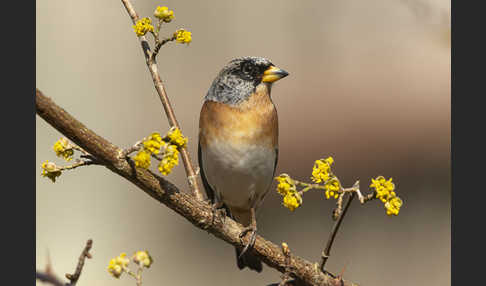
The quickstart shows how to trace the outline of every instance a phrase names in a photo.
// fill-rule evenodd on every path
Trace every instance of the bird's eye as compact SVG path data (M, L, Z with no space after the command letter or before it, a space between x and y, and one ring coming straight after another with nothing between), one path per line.
M242 71L246 74L248 75L252 75L254 74L256 69L253 65L249 63L245 63L242 67Z

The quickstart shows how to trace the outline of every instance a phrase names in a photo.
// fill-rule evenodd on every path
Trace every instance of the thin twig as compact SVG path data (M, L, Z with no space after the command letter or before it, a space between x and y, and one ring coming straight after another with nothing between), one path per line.
M83 166L93 165L97 165L101 164L94 158L90 155L91 156L90 159L84 160L78 160L78 158L74 164L62 167L61 165L59 168L61 170L70 170Z
M92 247L93 242L90 238L86 243L86 245L83 250L78 260L78 263L74 274L65 274L66 278L67 278L71 281L65 286L75 286L80 276L82 270L84 266L84 263L86 258L90 259L92 257L90 253L89 252Z
M142 263L139 263L137 272L136 283L137 286L142 286L142 273L143 267Z
M355 192L352 192L341 214L338 219L335 223L329 237L325 248L323 252L322 253L320 267L320 271L324 272L325 263L326 263L330 255L330 251L334 240L341 224L348 209L355 195Z
M151 74L154 85L164 108L170 127L176 127L181 129L178 123L173 109L171 105L158 71L158 68L155 59L150 51L150 47L144 35L137 38L139 38L145 57L147 66ZM199 200L204 200L204 197L199 186L192 162L188 152L187 152L186 148L181 148L180 152L187 176L189 186L192 194ZM138 19L138 15L133 6L129 0L121 0L134 24L135 24Z
M160 42L157 40L154 50L151 56L151 60L154 61L155 61L157 55L161 47L167 43L171 41L177 40L175 34L173 37L167 38L163 40Z
M230 218L223 219L223 215L214 212L212 206L205 201L200 201L193 196L182 192L173 184L162 177L157 178L148 170L133 167L129 160L120 158L121 149L97 134L88 128L63 109L55 104L51 99L45 96L37 88L35 101L37 114L62 134L97 158L106 168L131 182L154 199L181 215L195 226L210 233L236 247L244 247L247 239L240 240L239 235L245 227ZM294 277L299 279L308 285L317 285L330 286L333 278L328 274L323 273L312 263L293 254L291 262ZM280 247L257 234L254 246L250 251L264 263L284 274L286 265ZM344 286L350 286L355 284L344 280Z
M55 286L75 286L81 274L84 264L86 258L91 258L91 254L89 252L92 246L92 241L93 240L89 239L86 244L79 258L77 266L74 274L68 274L64 275L71 281L68 283L64 283L53 273L51 263L48 255L48 261L45 272L36 271L36 279L42 282L49 283Z
M67 286L62 282L55 276L51 273L36 271L36 280L38 280L45 283L49 283L55 286Z

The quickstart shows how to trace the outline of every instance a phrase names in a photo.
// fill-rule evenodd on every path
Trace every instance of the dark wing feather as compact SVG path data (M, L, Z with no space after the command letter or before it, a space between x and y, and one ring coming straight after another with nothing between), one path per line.
M211 187L207 181L204 171L202 159L201 148L200 143L198 143L198 162L200 170L201 177L206 193L207 196L211 203L214 204L215 202L215 195L214 191Z
M276 155L274 167L273 176L275 176L275 173L278 161L278 157L279 151L278 147L274 149L276 150L275 151Z

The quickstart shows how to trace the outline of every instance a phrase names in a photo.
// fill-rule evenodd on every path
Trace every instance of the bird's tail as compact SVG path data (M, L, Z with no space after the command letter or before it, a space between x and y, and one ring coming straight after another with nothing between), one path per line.
M260 273L262 270L262 263L259 258L258 258L254 255L248 251L246 251L240 258L241 250L243 249L235 248L236 249L236 253L237 265L240 270L245 269L243 268L248 267L250 269Z

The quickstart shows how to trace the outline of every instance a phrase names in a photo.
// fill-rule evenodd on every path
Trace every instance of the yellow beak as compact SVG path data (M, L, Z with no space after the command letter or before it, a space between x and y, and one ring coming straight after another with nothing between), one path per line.
M289 73L285 71L274 66L270 66L264 73L263 75L262 82L267 82L271 83L276 81L287 76L288 74Z

